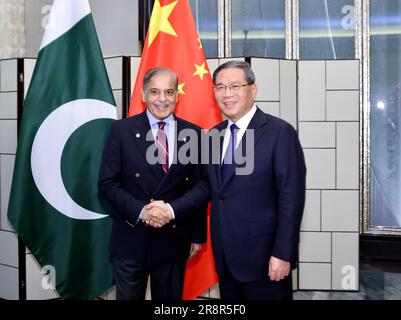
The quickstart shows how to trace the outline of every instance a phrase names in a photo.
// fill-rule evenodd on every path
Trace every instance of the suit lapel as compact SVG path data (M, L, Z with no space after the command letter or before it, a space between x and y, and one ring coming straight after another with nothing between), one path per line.
M254 135L254 142L252 146L251 144L250 152L254 152L256 146L262 136L264 132L262 128L263 126L267 124L266 114L257 107L257 110L248 127L248 129L253 129ZM246 134L244 135L245 141L246 144ZM244 143L243 148L247 145L245 144Z
M137 116L135 120L136 120L134 124L131 128L131 132L140 152L140 156L142 156L145 162L148 163L146 157L146 153L149 147L156 143L155 142L151 130L150 126L149 121L146 115L146 111ZM165 175L161 165L157 163L153 165L149 165L153 174L159 179L164 175ZM146 138L148 134L148 139Z
M247 130L253 130L254 138L253 145L251 145L248 152L253 153L257 144L264 132L262 128L266 123L266 118L264 113L258 108L257 109L248 126ZM235 151L236 156L235 159L241 159L241 156L246 154L247 133L245 133L242 138L240 143ZM224 188L234 175L236 168L245 165L245 164L236 165L231 168L231 170L228 174L228 176L224 183L222 184L222 188ZM221 179L221 168L220 170L220 181Z
M213 164L214 170L218 184L218 185L221 190L222 185L221 168L221 161L223 146L224 140L224 136L222 135L221 134L224 129L226 129L228 121L227 120L219 124L216 128L220 134L219 137L219 152L218 157L219 157L218 161L220 162ZM211 154L209 158L210 163L214 163L212 162L213 158L213 155ZM209 151L213 148L210 146Z
M167 173L167 175L169 175L175 171L179 166L178 155L178 151L182 145L186 142L182 138L178 139L180 131L184 129L185 129L181 120L174 115L175 124L174 133L175 131L174 138L174 150L169 150L169 154L170 158L172 156L173 158L172 163Z
M178 171L179 166L178 155L178 151L180 148L185 142L183 139L178 139L179 133L182 129L185 129L181 120L174 115L173 114L174 118L176 127L174 128L175 132L174 137L173 135L174 143L174 150L169 150L169 157L172 156L173 160L171 165L166 173L163 171L163 175L159 184L157 188L156 189L155 194L157 194L169 179L170 176L174 174L177 169ZM162 170L162 166L158 165Z

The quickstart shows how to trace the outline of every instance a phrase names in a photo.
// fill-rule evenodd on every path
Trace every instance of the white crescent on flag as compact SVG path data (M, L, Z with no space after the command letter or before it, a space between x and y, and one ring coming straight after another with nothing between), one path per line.
M79 99L67 103L57 108L43 121L36 134L33 142L31 154L31 167L33 178L38 189L47 202L64 215L74 219L85 220L101 219L107 216L86 209L77 204L69 195L63 183L61 172L61 160L64 147L72 133L87 122L98 119L116 119L116 107L103 101L92 99Z

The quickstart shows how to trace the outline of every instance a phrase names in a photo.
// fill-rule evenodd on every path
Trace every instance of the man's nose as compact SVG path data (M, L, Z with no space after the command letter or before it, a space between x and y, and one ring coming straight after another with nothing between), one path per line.
M166 93L162 90L161 89L159 96L159 100L165 101L167 98L167 97Z
M223 93L223 97L231 96L232 95L232 91L230 87L229 86L225 86Z

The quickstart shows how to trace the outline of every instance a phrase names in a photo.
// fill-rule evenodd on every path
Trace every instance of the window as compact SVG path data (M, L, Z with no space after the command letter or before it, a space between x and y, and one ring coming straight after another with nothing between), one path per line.
M372 0L370 4L370 67L371 101L370 118L371 132L370 136L371 146L371 202L370 227L376 227L397 228L401 227L401 146L400 132L401 102L400 91L401 69L401 0Z
M300 59L351 59L355 58L355 9L353 0L299 0L299 55Z
M193 16L202 42L203 49L207 58L214 58L218 57L218 1L214 0L190 0L191 7Z
M249 0L245 1L232 1L232 56L251 56L266 57L285 58L285 1L281 0Z

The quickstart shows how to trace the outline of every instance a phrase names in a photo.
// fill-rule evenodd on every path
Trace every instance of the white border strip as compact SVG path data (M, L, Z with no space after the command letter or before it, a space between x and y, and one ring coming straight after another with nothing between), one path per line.
M53 41L58 38L69 30L80 20L91 12L88 0L54 0L52 8L50 13L49 18L39 51Z

